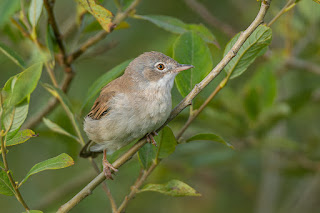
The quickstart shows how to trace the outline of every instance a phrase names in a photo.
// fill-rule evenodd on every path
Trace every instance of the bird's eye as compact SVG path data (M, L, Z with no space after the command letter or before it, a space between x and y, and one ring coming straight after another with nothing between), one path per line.
M164 64L160 63L157 65L157 69L160 70L164 70L165 66Z

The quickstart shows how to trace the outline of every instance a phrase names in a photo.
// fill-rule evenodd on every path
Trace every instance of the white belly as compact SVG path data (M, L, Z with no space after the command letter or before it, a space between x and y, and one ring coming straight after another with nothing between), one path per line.
M129 97L124 94L117 94L112 100L110 113L99 120L94 120L90 117L86 117L84 123L84 129L90 139L98 144L92 147L91 146L91 151L100 151L104 149L107 149L109 153L117 150L126 145L133 140L138 139L160 127L167 119L171 111L171 91L163 93L163 91L151 90L156 92L151 93L150 90L145 90L138 95L134 95Z

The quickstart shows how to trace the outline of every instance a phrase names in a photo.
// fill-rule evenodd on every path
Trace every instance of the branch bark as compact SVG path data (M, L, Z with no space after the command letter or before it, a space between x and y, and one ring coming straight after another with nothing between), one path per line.
M183 109L190 105L192 100L214 79L231 60L236 55L240 48L246 40L252 33L263 21L266 13L270 5L271 0L263 0L259 11L256 17L249 27L245 31L241 33L240 37L231 49L219 63L200 83L196 85L193 89L173 110L171 114L165 124L156 131L158 131L161 129L177 116ZM105 176L102 172L68 202L61 206L57 212L61 213L69 211L82 200L86 197L91 194L94 189L103 181L105 180ZM146 139L144 137L135 144L125 153L113 163L114 168L118 168L126 162L146 143Z

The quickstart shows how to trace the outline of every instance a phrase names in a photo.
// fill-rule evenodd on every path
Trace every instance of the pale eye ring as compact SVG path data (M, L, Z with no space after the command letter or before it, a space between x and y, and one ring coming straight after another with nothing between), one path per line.
M156 65L157 69L160 70L164 70L165 69L165 65L162 63L160 63Z

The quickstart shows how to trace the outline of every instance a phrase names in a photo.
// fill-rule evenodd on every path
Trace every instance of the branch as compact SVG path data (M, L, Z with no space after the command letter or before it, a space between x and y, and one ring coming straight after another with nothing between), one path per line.
M277 14L267 25L269 27L278 19L285 13L291 9L296 5L295 0L289 0L287 3Z
M103 30L102 31L96 34L95 36L90 38L80 46L80 48L69 55L67 59L68 63L70 63L82 55L87 49L100 41L105 38L108 34L112 32L113 31L107 32ZM114 19L112 23L115 27L128 17L131 12L135 9L141 0L134 0L130 6L123 12L119 12Z
M7 134L11 128L14 119L15 111L15 107L14 109L10 125L9 126L5 132L2 129L0 123L0 137L1 153L4 166L4 170L7 175L8 178L12 187L14 190L14 194L16 198L23 206L27 212L30 210L28 206L25 202L20 192L16 183L13 178L9 169L9 168L6 155L7 151L5 144L6 144ZM0 97L1 107L2 109L2 97ZM2 116L0 116L0 120L2 120ZM5 138L3 141L3 136L5 136Z
M231 49L224 57L220 62L200 83L196 85L193 89L174 109L165 124L156 131L158 131L164 127L168 123L173 119L185 108L191 104L191 102L201 90L211 82L222 70L230 61L237 53L245 41L252 33L262 22L272 0L262 0L261 7L255 19L247 29L243 32L242 32L237 41ZM61 206L57 212L61 213L69 211L82 200L86 197L91 194L94 189L105 179L104 173L102 172L68 202ZM125 163L146 143L146 139L144 137L135 144L125 153L113 163L114 168L118 168Z
M66 73L65 77L60 87L64 92L67 92L74 75L74 72L71 65L73 61L81 55L90 47L97 43L101 40L108 34L106 31L102 31L89 39L76 51L68 56L66 55L65 48L62 41L62 37L58 29L51 6L48 2L48 0L44 0L45 6L48 12L49 22L52 27L60 50L62 54L63 63ZM57 106L58 102L57 98L51 98L45 108L44 108L36 114L31 117L33 118L28 119L22 128L32 128L38 124L42 119L45 116L49 113ZM128 8L127 10L122 13L118 13L113 22L114 24L118 24L124 20L128 16L131 11L135 9L135 8L141 0L135 0ZM24 29L18 25L19 28ZM25 31L22 32L25 34Z
M185 0L185 3L195 12L210 25L220 30L224 33L230 37L234 36L237 33L230 25L226 24L215 17L213 16L205 6L195 0Z

